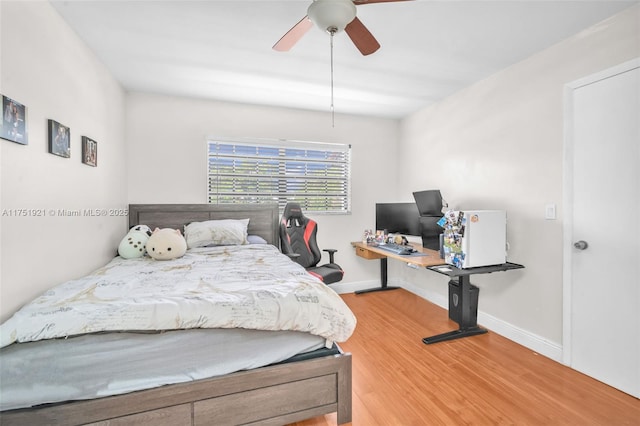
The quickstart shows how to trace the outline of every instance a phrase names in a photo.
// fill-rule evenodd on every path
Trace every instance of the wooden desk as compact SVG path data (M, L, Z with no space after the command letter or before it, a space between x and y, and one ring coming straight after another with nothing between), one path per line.
M456 321L459 325L459 329L434 336L422 338L424 344L429 344L471 336L486 333L486 329L479 327L477 323L477 304L474 310L475 314L472 314L471 304L472 290L473 286L470 282L470 276L476 274L483 274L524 268L523 265L508 262L504 264L464 269L459 269L445 263L440 257L439 252L411 244L414 249L426 255L422 256L398 255L380 248L360 242L353 242L357 255L366 259L381 259L381 287L357 291L356 294L396 289L400 287L387 287L387 258L393 258L418 267L422 267L447 276L453 279L457 278L460 291L459 295L460 317ZM451 314L451 301L449 308Z
M399 255L375 246L371 246L362 242L351 242L352 246L355 248L356 254L360 257L370 260L380 259L381 283L381 287L374 288L356 291L356 294L397 289L399 287L387 286L387 259L390 258L398 260L417 267L424 268L432 266L445 264L444 260L440 258L439 252L434 250L424 248L417 244L410 244L412 248L423 255Z

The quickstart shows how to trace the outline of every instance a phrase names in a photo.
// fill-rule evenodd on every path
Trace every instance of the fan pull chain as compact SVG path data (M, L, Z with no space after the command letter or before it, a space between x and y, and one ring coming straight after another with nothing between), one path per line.
M330 106L332 123L332 127L335 127L335 123L334 100L334 70L333 55L334 57L333 48L333 41L336 30L334 27L330 31L330 52L331 56L330 60L331 82L331 104Z

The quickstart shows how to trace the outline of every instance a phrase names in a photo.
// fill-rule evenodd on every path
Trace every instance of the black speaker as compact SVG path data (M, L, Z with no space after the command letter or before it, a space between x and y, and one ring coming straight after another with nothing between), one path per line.
M461 293L461 289L459 283L454 280L449 280L449 318L459 324L462 318ZM465 295L465 297L469 297L469 323L473 324L477 324L477 312L479 292L479 288L471 284L470 290L470 294Z

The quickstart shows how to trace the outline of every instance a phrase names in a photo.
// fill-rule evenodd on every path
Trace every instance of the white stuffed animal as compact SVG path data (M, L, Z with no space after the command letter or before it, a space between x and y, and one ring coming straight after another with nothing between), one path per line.
M148 239L146 246L147 252L154 260L169 260L181 257L186 253L187 247L186 240L178 229L163 228L163 229L156 228Z
M123 238L118 247L118 254L122 257L127 259L143 257L146 252L145 248L148 240L152 234L150 228L145 225L137 225L129 230L128 234Z

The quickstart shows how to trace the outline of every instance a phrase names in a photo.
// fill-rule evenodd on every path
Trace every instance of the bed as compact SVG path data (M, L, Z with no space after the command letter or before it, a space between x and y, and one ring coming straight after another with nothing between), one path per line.
M181 376L175 383L128 389L131 381L124 377L118 381L116 394L101 397L102 390L89 399L70 399L20 408L11 408L0 412L0 422L4 425L23 424L91 424L108 425L141 424L165 425L248 424L281 425L336 411L338 424L351 422L351 355L343 352L335 342L349 334L349 323L341 335L322 327L321 337L304 329L278 330L267 326L260 330L244 329L244 320L252 320L255 316L244 313L232 322L240 327L211 328L195 310L195 319L181 317L180 327L193 322L194 328L159 332L141 327L133 333L126 331L113 332L103 328L99 318L76 326L88 330L89 334L77 334L63 329L70 337L36 341L6 345L0 352L0 356L19 365L26 362L26 353L44 353L69 354L62 357L73 363L83 340L88 339L95 351L96 344L113 345L131 368L131 375L142 374L143 364L158 365L164 370L184 359L196 359L189 351L196 351L212 365L203 372L188 370L188 380ZM129 206L129 225L145 224L152 227L183 229L186 224L221 219L249 219L247 234L259 237L267 243L264 247L246 247L259 261L272 255L278 245L278 205L136 204ZM241 370L205 377L224 364L219 343L237 341L245 352L273 352L274 362L254 368L250 366L225 366L225 368ZM210 249L195 249L174 265L174 269L190 269L197 256L209 256L211 260L230 256L236 248L217 247ZM146 351L138 366L134 361L138 355L127 353L128 349ZM24 381L28 374L12 368L18 381ZM82 365L81 372L102 369L98 366ZM296 294L296 299L305 300L317 297ZM116 257L114 269L124 263ZM52 371L51 375L66 375L64 371ZM232 363L241 357L232 353ZM162 357L171 353L173 357L168 361ZM20 352L30 346L39 349ZM200 302L202 293L192 299ZM26 335L44 334L41 330ZM328 317L324 311L316 316ZM83 352L83 360L90 358Z

